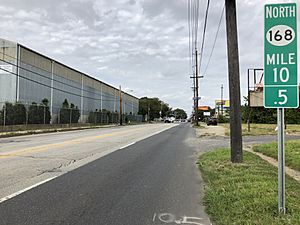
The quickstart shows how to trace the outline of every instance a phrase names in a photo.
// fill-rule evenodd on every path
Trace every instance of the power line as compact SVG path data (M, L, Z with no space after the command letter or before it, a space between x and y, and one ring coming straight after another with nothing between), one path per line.
M190 8L191 0L188 0L188 23L189 39L189 64L190 62L189 72L191 73L192 62L191 57L191 26L190 15L191 11L190 13L191 9Z
M205 14L204 27L202 40L201 49L200 55L199 70L199 74L200 74L202 62L203 57L203 53L205 40L206 30L207 25L208 11L209 13L210 0L207 1L207 6Z
M101 99L101 98L99 99L86 96L77 94L67 91L54 87L52 87L48 85L35 80L29 78L21 75L19 75L3 68L0 68L0 70L2 70L6 72L24 79L40 85L52 89L63 92L64 93L79 97L81 97L93 100L108 101L114 102L116 100L109 100Z
M206 74L207 71L212 57L215 47L219 32L220 28L224 13L225 5L224 5L222 9L222 11L218 26L216 34L214 40L213 46L209 57L208 62L206 66L205 70L203 74Z
M11 65L29 72L44 78L50 80L51 82L52 78L49 77L34 71L21 66L2 59L0 59L0 61L4 62ZM73 85L67 83L53 78L53 81L67 86L82 91L82 89ZM3 51L0 55L7 56L13 59L18 60L17 58L4 53ZM89 93L97 95L101 95L101 94L84 89L83 90L83 91ZM33 67L43 71L49 73L49 72L43 69L37 67L33 65L30 65ZM102 96L103 95L107 97L111 98L111 97L108 93L102 92ZM21 61L19 61L25 64L26 64L25 62ZM54 74L54 75L59 76L58 74ZM69 80L69 81L74 82L74 81Z

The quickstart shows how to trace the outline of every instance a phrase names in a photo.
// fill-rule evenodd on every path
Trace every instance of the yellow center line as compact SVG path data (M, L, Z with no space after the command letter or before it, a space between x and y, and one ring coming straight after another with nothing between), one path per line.
M30 153L34 153L46 151L55 148L59 148L64 147L68 145L76 144L93 141L98 139L110 137L122 134L128 134L132 132L138 131L146 128L139 128L137 129L129 130L110 133L94 136L82 138L79 138L62 142L60 143L49 144L33 147L29 147L27 148L14 151L0 153L0 159L13 157L20 156Z

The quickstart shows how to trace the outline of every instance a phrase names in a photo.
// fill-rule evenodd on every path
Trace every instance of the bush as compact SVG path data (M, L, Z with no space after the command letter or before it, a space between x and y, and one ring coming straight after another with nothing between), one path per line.
M29 106L28 113L28 123L31 124L49 124L51 120L51 115L50 110L48 105L48 101L47 99L43 99L42 104L38 105L34 102Z
M112 115L113 114L109 111L105 109L101 110L103 111L97 111L97 110L93 112L92 110L89 114L88 121L89 123L98 124L106 124L110 123Z
M68 100L66 99L65 99L60 110L60 120L59 122L63 124L76 123L78 123L78 121L80 117L80 112L77 106L75 106L72 102L69 106Z
M230 119L222 115L219 115L218 119L218 123L228 123Z
M25 106L21 103L18 102L14 104L7 102L6 102L1 111L1 124L3 124L4 120L4 110L5 112L5 124L8 125L16 125L25 124L26 122L26 110Z

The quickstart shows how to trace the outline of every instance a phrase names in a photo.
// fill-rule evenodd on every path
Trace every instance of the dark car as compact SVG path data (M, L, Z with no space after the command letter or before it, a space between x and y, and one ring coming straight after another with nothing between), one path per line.
M212 125L217 125L217 118L208 118L207 121L207 126Z

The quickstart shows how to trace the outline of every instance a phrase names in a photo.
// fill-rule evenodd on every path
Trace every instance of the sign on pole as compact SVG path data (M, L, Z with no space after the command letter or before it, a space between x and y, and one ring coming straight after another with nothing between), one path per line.
M285 204L285 152L284 145L285 141L284 132L284 108L297 108L299 104L299 96L297 62L297 5L294 3L289 3L287 4L273 4L265 5L265 18L264 47L265 52L264 57L264 106L267 108L277 108L278 126L278 208L280 213L286 213Z
M299 104L297 64L297 8L295 3L288 4L273 4L265 6L265 44L264 67L264 106L267 108L297 108Z

